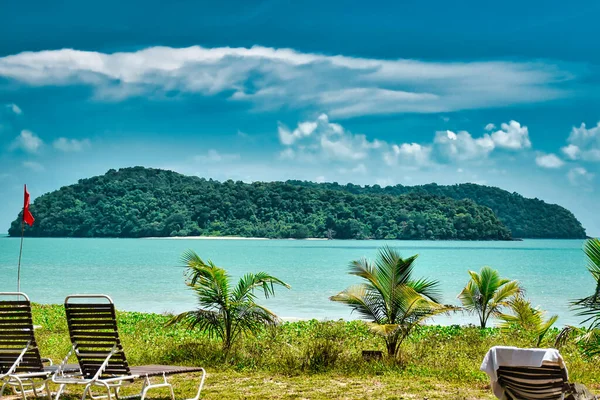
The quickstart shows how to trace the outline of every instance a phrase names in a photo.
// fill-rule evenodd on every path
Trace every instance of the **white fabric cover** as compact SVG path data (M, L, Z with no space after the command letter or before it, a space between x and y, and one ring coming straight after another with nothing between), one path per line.
M490 349L486 355L481 365L480 370L486 373L490 378L492 389L494 394L497 398L502 399L504 395L504 390L500 385L498 381L497 371L499 367L540 367L543 365L557 365L566 370L564 362L558 350L554 349L526 349L514 347L496 346Z

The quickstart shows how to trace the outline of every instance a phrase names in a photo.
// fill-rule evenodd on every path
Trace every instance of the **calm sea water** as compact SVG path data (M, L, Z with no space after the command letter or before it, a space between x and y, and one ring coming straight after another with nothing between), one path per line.
M194 294L183 284L183 269L178 257L187 249L193 249L205 260L209 259L228 270L233 277L237 278L247 272L266 271L289 283L292 290L279 289L274 297L262 302L283 318L356 319L346 306L330 302L327 298L359 280L347 274L349 261L363 257L373 258L379 246L389 245L399 249L404 256L419 254L415 269L415 277L429 277L439 279L444 303L458 304L457 295L468 280L467 269L478 270L486 264L498 269L504 277L520 280L534 304L560 316L558 325L577 324L581 320L569 308L569 301L592 293L593 281L585 266L581 240L527 240L520 242L361 241L226 240L162 239L70 239L26 238L24 244L20 289L30 295L32 301L43 303L61 303L66 295L76 293L103 293L111 295L119 309L154 312L179 312L195 308ZM19 239L0 237L0 291L14 291L16 286ZM435 323L476 323L476 317L467 315L438 318Z

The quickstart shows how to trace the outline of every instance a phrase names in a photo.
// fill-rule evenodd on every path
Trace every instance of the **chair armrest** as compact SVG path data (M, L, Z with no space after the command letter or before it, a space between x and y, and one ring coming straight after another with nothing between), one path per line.
M47 358L41 358L42 363L47 363L51 366L53 365L53 361L51 359Z

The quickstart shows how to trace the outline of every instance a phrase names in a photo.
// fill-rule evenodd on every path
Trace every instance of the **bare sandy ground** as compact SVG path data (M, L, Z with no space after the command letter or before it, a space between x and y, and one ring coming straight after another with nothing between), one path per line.
M257 237L250 237L228 236L187 236L185 237L148 237L142 239L158 239L181 240L185 240L189 239L196 240L272 240L272 239ZM313 241L328 240L324 238L307 238L305 239L280 239L283 240L315 240Z

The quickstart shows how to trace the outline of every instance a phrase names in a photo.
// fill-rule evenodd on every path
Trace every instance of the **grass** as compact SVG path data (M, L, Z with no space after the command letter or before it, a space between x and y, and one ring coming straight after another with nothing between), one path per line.
M488 348L497 345L531 346L535 341L528 333L516 330L507 332L492 328L427 326L418 328L403 344L399 361L363 361L361 350L385 350L382 340L371 333L365 323L358 321L304 321L284 324L243 337L227 355L222 350L221 344L196 331L189 331L180 326L164 327L169 316L131 312L119 312L118 319L122 342L131 365L154 364L173 364L205 367L209 372L202 398L209 399L413 399L492 399L487 376L478 369ZM68 353L70 345L63 307L56 305L34 305L34 323L43 327L35 332L42 355L58 362ZM600 388L600 364L597 359L587 359L575 344L571 342L560 349L569 369L570 381L581 382L597 392ZM185 398L194 396L198 375L173 377L177 398ZM548 334L542 346L552 346L558 330ZM69 393L73 399L81 395L80 388L73 388ZM156 391L152 398L167 398L169 393Z

